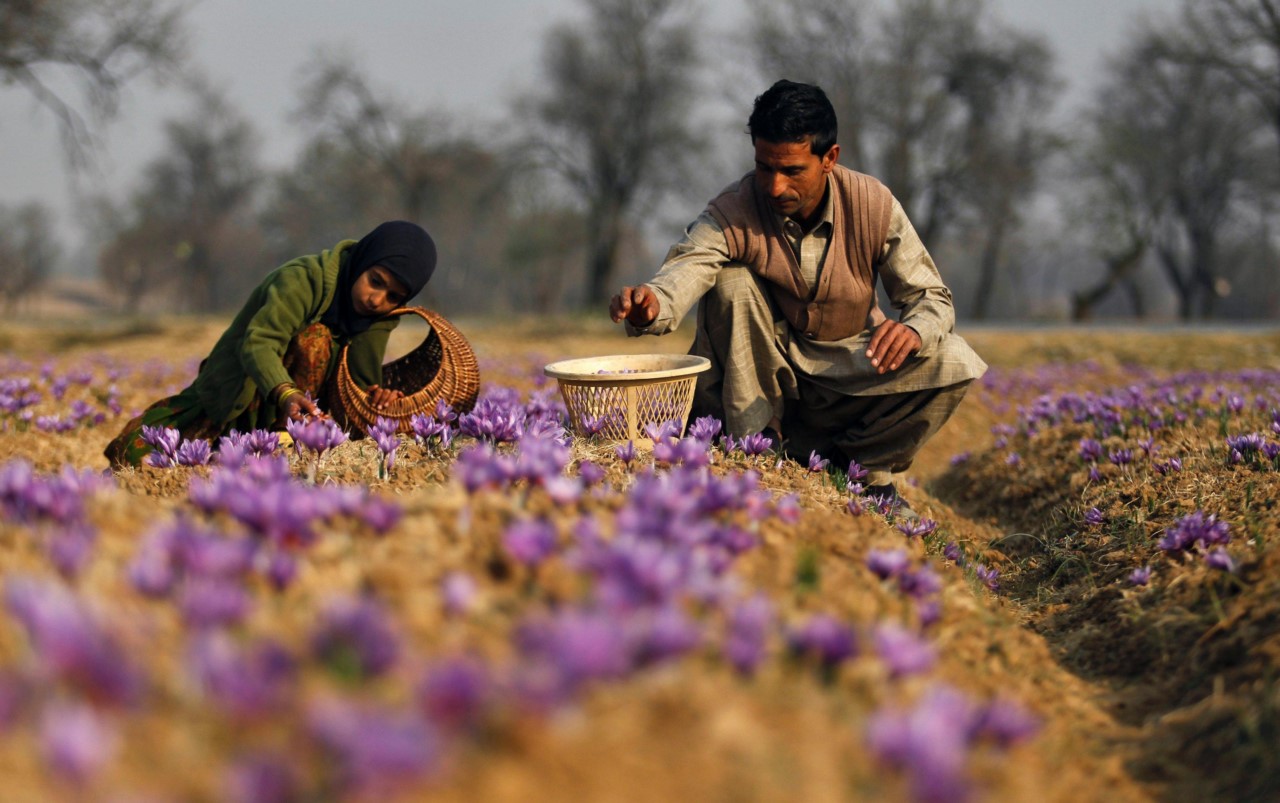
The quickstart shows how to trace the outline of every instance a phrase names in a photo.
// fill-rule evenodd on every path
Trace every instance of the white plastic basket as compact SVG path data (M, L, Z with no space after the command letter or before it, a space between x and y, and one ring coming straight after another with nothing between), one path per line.
M557 379L569 415L571 432L579 436L621 441L650 441L645 432L646 426L675 420L683 431L692 404L697 375L711 367L707 358L689 355L646 354L642 355L616 355L558 361L545 366L544 373Z

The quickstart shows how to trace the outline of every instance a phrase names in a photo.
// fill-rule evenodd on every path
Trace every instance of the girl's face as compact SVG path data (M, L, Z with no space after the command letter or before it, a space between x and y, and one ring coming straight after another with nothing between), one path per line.
M352 296L353 308L357 314L366 317L382 317L407 302L407 289L397 277L384 267L375 265L364 272L357 278L352 287Z

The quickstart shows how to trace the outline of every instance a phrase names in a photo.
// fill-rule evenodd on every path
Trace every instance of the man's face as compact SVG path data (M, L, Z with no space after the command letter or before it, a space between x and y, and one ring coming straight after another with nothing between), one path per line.
M407 301L407 289L391 271L379 265L375 265L359 275L352 287L352 299L354 311L359 315L366 317L380 317L389 313Z
M840 145L833 145L827 153L820 156L812 153L809 142L777 143L756 139L755 144L755 181L759 190L764 193L774 211L800 222L806 222L814 215L822 202L826 189L826 179L836 163Z

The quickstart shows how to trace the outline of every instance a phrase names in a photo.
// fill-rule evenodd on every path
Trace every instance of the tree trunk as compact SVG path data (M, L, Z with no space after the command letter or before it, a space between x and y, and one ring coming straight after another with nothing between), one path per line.
M588 307L608 301L612 293L611 282L615 267L621 234L622 208L615 199L605 199L597 203L588 215L587 247L586 264L587 268L588 290L585 302Z
M1136 238L1130 248L1121 254L1105 258L1107 273L1102 280L1091 288L1073 294L1072 303L1072 320L1078 322L1092 319L1094 307L1121 285L1127 290L1136 315L1143 318L1143 305L1140 294L1135 297L1137 286L1130 277L1131 272L1139 265L1146 250L1146 242Z

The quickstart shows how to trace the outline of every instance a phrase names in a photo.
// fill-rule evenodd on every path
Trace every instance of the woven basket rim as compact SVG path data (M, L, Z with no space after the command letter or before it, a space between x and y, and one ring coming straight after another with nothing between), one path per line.
M551 363L544 367L545 374L556 379L590 383L594 381L615 383L629 381L644 382L698 374L711 368L710 360L702 356L667 354L622 354L564 360Z

